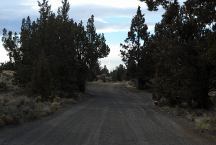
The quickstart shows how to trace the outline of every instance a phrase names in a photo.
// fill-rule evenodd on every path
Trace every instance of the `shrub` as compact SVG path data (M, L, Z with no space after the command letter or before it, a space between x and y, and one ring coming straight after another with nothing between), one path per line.
M212 117L201 117L203 118L199 118L195 119L195 123L197 128L201 130L209 130L216 131L216 118Z
M5 82L0 82L0 91L6 91L7 90L7 86Z
M51 103L51 104L50 108L51 112L56 112L60 107L60 103L56 102L55 102Z

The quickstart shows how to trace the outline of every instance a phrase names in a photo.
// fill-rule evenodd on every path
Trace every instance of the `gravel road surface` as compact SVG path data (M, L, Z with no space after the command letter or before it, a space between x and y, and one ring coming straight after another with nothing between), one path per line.
M40 120L28 123L18 126L10 126L0 129L0 145L216 145L207 142L209 141L201 138L194 134L190 133L175 121L173 119L154 110L154 107L151 100L151 94L146 92L138 92L129 90L118 84L104 83L92 83L88 85L87 93L92 97L79 104L72 105L63 111L61 111L53 115Z

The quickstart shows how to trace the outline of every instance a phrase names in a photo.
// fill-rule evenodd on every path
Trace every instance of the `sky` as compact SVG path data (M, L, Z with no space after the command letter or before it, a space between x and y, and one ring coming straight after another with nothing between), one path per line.
M95 17L95 24L97 33L104 33L106 41L109 46L111 50L109 56L100 60L102 66L106 65L109 70L113 70L117 66L124 63L121 61L120 50L120 43L123 43L125 38L127 37L127 33L130 27L131 20L136 13L139 4L141 7L142 11L145 15L146 23L147 23L149 32L153 33L155 23L159 22L164 11L160 9L156 12L151 12L147 10L147 6L142 2L137 1L139 0L69 0L70 5L71 5L69 14L71 18L78 22L82 20L86 26L86 23L88 18L93 14ZM1 5L0 6L0 37L2 34L2 29L5 28L13 31L20 32L20 29L22 18L29 16L34 20L39 16L38 11L37 0L0 0ZM7 54L2 45L2 42L0 42L0 62L4 62L9 60ZM57 8L61 5L61 0L48 0L52 7L52 11L56 12Z

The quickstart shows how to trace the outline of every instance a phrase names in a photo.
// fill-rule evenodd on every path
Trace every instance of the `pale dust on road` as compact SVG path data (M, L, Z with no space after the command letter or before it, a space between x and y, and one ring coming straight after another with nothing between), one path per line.
M91 98L77 105L73 105L65 110L52 116L36 121L24 124L20 126L11 126L0 129L0 145L215 145L193 134L188 134L181 126L170 118L154 111L150 93L144 92L136 92L130 91L122 86L121 84L101 83L90 83L88 86L87 93L91 95Z

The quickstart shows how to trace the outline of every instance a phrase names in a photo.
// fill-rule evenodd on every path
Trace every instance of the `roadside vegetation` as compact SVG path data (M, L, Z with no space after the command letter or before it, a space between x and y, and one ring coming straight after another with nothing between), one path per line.
M140 89L151 88L154 103L164 109L168 108L177 115L181 115L194 122L197 128L204 130L210 130L216 133L216 120L215 116L216 94L216 1L202 0L186 0L182 5L176 0L140 0L147 4L149 11L156 11L161 7L165 10L161 21L155 24L155 29L153 35L149 31L145 16L142 12L140 5L131 21L131 26L128 32L128 35L124 42L120 44L121 48L121 55L124 65L120 65L110 72L105 65L102 69L98 60L107 56L110 51L109 47L103 34L97 34L93 15L89 18L86 27L82 21L76 23L68 14L70 6L67 0L62 0L62 6L58 9L57 13L52 12L51 7L47 0L38 1L39 9L39 16L35 21L29 17L23 18L20 33L9 31L3 28L3 35L2 40L4 48L7 50L10 61L0 65L0 126L6 124L11 124L25 120L30 120L39 116L45 116L57 110L60 106L62 98L72 98L77 99L77 92L85 92L86 81L98 80L107 81L130 81Z
M195 123L198 128L212 130L216 133L215 126L215 107L216 103L215 101L216 95L209 95L210 92L215 92L216 88L216 60L215 62L216 54L216 1L202 0L186 0L182 5L176 0L154 0L140 0L147 4L149 11L156 11L160 8L164 8L165 12L162 16L162 20L155 25L155 29L153 34L150 34L145 20L145 16L142 12L140 7L138 7L137 12L131 21L131 26L128 32L128 36L122 44L121 56L127 70L127 78L130 80L136 80L137 88L142 89L148 88L150 85L153 95L153 99L156 105L163 106L168 106L172 108L179 108L180 112L186 111ZM207 113L205 109L208 109ZM196 112L201 112L197 114Z
M2 69L0 72L0 127L13 124L14 125L29 121L30 121L44 117L49 115L52 114L68 104L74 104L78 102L81 98L85 96L85 94L78 92L74 93L70 98L60 98L59 96L49 97L45 100L43 100L42 96L38 94L37 96L30 96L26 90L27 89L17 86L19 85L14 84L14 78L15 72L7 69L6 64L3 71Z
M127 71L125 67L121 64L120 65L115 68L115 69L110 72L110 74L112 81L122 81L127 80Z
M63 98L69 98L78 99L80 93L85 91L86 80L95 80L99 68L100 68L98 59L108 56L110 50L105 39L104 34L97 34L93 15L89 18L85 27L83 21L75 22L69 15L70 6L67 0L62 0L62 6L58 8L57 14L53 12L47 0L38 1L39 11L39 16L36 20L32 20L29 16L27 18L23 18L20 33L9 31L3 28L3 35L2 39L3 45L7 52L10 59L9 62L1 64L0 69L1 80L0 81L0 124L12 124L40 117L40 116L44 116L58 110Z

